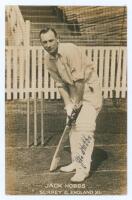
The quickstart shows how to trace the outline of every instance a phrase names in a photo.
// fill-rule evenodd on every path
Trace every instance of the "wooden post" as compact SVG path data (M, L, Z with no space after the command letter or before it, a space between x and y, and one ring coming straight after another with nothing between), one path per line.
M29 87L30 73L30 62L29 55L30 57L29 52L29 48L26 48L25 46L26 56L25 55L26 63L26 67L25 71L26 69L25 79L26 93L26 100L29 96Z
M104 49L100 49L99 63L99 78L101 87L103 90L103 84L102 86L103 80L103 67L104 53Z
M44 110L43 103L44 103L43 100L43 92L41 92L41 107L40 105L41 113L41 145L44 145L44 126L43 119L44 121L43 115L43 111L44 113L43 108Z
M108 49L106 50L105 59L105 63L104 78L104 98L108 98L108 87L109 73L110 61L109 63L110 59L110 50Z
M114 48L112 48L112 52L111 65L111 78L110 82L111 80L110 85L111 88L110 97L113 98L113 90L115 90L115 85L114 87L115 79L115 72L116 58L116 49Z
M24 46L29 46L30 44L30 21L28 20L26 20L25 25L25 29L24 42Z
M6 53L7 57L7 99L11 99L11 50L9 47L7 50L7 55Z
M123 67L122 80L122 98L125 98L126 96L126 91L127 87L126 89L127 85L126 82L127 84L127 52L125 48L123 51L124 52L123 57Z
M13 49L13 99L17 99L17 71L18 73L17 66L18 68L17 61L17 56L18 52L17 51L17 47L16 47L14 48Z
M117 63L117 73L116 86L116 97L119 98L120 96L120 86L121 88L120 84L121 80L120 82L121 78L121 55L122 57L121 53L122 55L122 50L120 46L118 50Z
M34 92L34 145L37 146L37 105L36 92Z
M44 71L45 69L44 78L44 87L45 95L45 99L48 99L48 90L49 92L48 83L49 79L48 74L48 72L45 68Z
M20 73L19 75L19 79L20 85L19 83L20 91L20 99L23 99L23 95L24 81L24 50L25 49L21 48L19 50L19 61L20 59L19 67L20 71L19 69Z
M37 79L38 87L38 96L41 100L42 96L41 98L42 93L41 95L42 91L42 48L39 48L38 51L38 81Z

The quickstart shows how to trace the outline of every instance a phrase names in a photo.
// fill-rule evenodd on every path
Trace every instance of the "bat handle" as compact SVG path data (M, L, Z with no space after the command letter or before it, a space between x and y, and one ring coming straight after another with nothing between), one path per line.
M75 107L75 110L74 108L70 117L68 115L68 121L66 125L71 126L73 122L74 123L75 123L78 116L82 108L82 104L77 110Z

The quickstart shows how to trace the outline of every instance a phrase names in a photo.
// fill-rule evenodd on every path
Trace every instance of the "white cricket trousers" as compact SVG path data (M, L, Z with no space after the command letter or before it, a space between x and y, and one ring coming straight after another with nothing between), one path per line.
M93 151L94 145L94 133L96 126L96 119L99 112L89 103L86 101L84 101L83 104L82 108L79 114L75 124L73 125L69 135L71 151L71 156L72 162L75 166L76 170L83 172L87 175L89 174L91 163L91 156Z

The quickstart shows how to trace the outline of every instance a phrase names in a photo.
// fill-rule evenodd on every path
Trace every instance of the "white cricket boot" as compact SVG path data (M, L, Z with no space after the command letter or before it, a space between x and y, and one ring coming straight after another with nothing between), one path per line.
M74 164L72 163L68 165L60 168L60 171L65 172L71 172L75 170L76 169Z
M82 182L90 175L88 174L87 174L84 172L80 170L78 171L77 171L75 175L71 178L71 182L76 183Z

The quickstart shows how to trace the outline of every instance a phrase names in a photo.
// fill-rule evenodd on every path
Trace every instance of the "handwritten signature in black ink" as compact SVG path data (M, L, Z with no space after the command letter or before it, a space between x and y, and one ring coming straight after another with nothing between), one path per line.
M84 163L83 164L84 156L86 153L86 151L88 147L92 140L92 136L89 136L85 137L87 136L82 136L81 139L80 148L81 152L79 155L79 153L75 156L75 160L79 163L80 163L83 168L87 168L86 167Z

